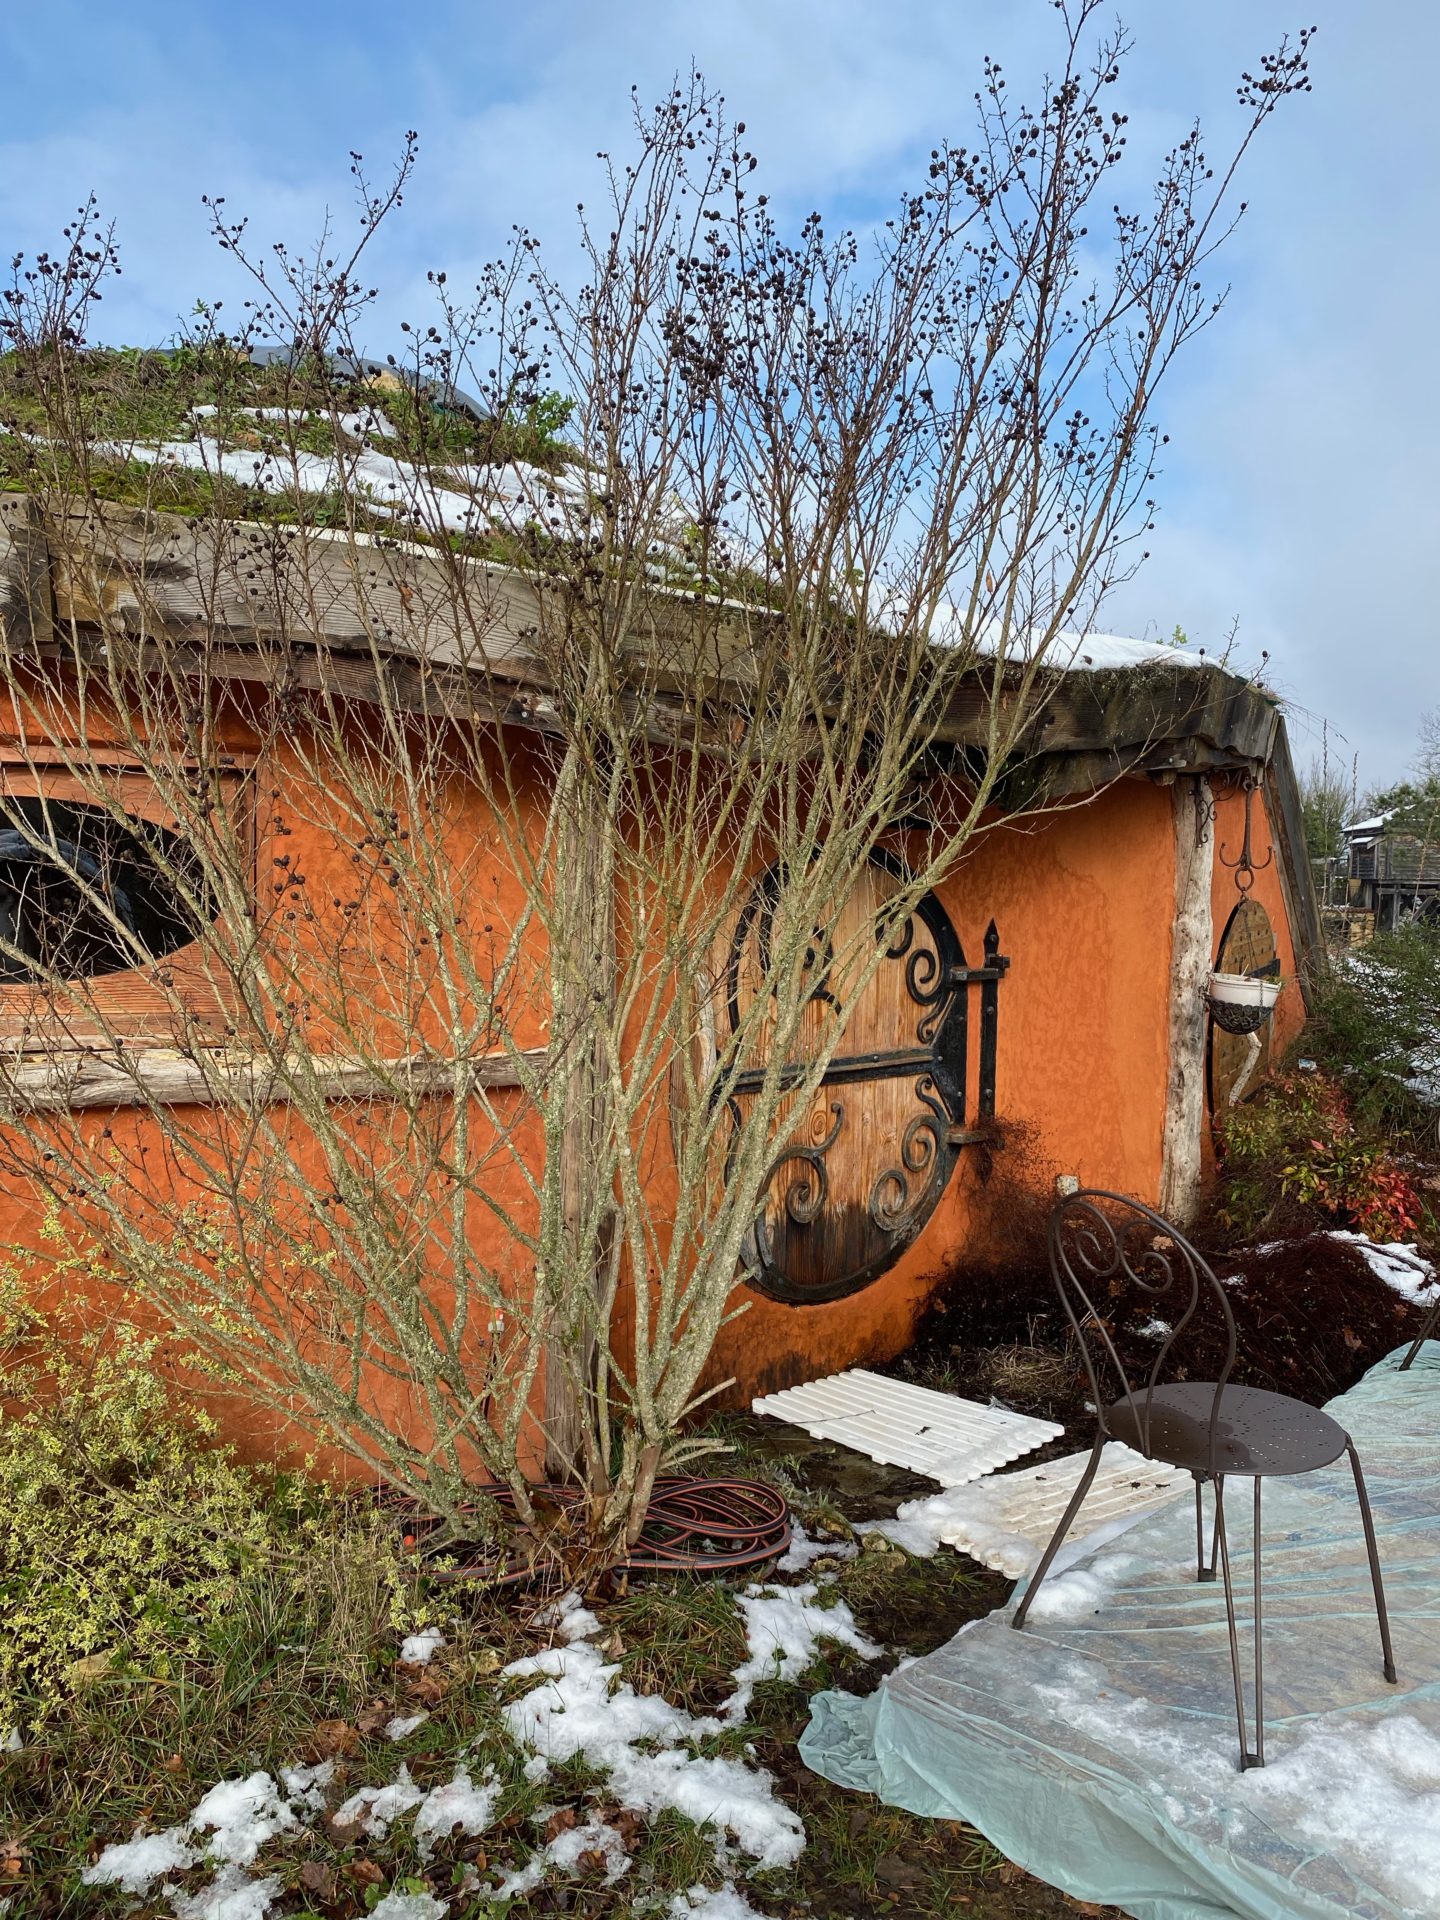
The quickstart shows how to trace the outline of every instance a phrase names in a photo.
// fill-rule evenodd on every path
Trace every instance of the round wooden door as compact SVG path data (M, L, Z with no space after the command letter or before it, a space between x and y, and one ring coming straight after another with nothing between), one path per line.
M872 1283L914 1241L932 1215L966 1142L988 1136L988 1129L966 1129L967 1002L971 983L982 983L982 1035L981 1117L993 1110L995 987L1005 968L993 924L986 938L986 968L969 969L956 932L939 901L928 893L889 939L880 967L853 1004L841 1043L788 1146L776 1156L764 1200L743 1255L755 1286L772 1297L794 1303L832 1301ZM869 870L806 957L815 981L803 1020L817 1035L834 1017L843 990L834 976L834 954L848 954L891 920L887 909L904 871L887 855L875 855ZM740 918L726 971L728 1012L733 1032L765 990L769 938L782 886L778 869L762 878ZM730 1110L739 1123L763 1067L740 1078ZM807 1051L803 1036L785 1067L803 1073Z
M1208 1072L1211 1114L1221 1117L1241 1098L1257 1089L1269 1071L1271 1059L1271 1022L1267 1020L1254 1035L1233 1035L1211 1021L1209 1031ZM1279 961L1273 926L1262 904L1247 896L1238 903L1225 926L1215 964L1219 972L1267 977L1278 975Z

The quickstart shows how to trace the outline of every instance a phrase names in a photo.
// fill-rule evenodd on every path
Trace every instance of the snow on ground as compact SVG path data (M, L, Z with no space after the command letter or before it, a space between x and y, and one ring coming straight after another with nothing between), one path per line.
M1357 1728L1351 1720L1339 1728L1317 1727L1302 1734L1293 1748L1263 1770L1245 1775L1244 1791L1269 1816L1307 1837L1360 1861L1377 1884L1401 1903L1431 1912L1440 1880L1440 1741L1413 1716L1400 1714Z
M956 1519L969 1514L971 1503L955 1498L969 1493L971 1488L945 1489L938 1494L902 1503L891 1519L861 1523L861 1530L878 1534L917 1558L930 1559L946 1542L946 1532ZM977 1543L1015 1556L1029 1547L1021 1537L995 1529L983 1531L983 1540L977 1528Z
M495 1816L501 1792L500 1784L493 1772L488 1772L477 1787L467 1770L459 1768L450 1782L432 1789L416 1811L413 1832L420 1858L427 1862L433 1855L434 1841L449 1837L458 1829L468 1837L474 1837L488 1829Z
M544 1779L553 1766L579 1757L605 1776L607 1800L649 1817L674 1808L712 1834L725 1885L714 1893L698 1886L672 1903L670 1913L706 1920L753 1920L754 1910L735 1889L731 1876L737 1851L761 1867L791 1866L806 1846L801 1818L776 1798L774 1776L749 1760L696 1750L706 1741L742 1723L756 1686L767 1678L797 1679L814 1660L823 1640L843 1645L869 1659L882 1651L860 1634L846 1605L821 1606L818 1583L754 1586L736 1598L746 1625L747 1658L734 1673L735 1690L716 1716L695 1717L657 1695L637 1693L595 1643L603 1625L572 1593L541 1618L555 1633L555 1644L504 1669L501 1680L537 1682L503 1707L503 1720L532 1780ZM321 1818L333 1766L326 1762L222 1780L204 1794L184 1824L108 1846L83 1875L84 1883L167 1900L177 1920L263 1920L282 1883L248 1872L265 1846ZM428 1863L437 1843L457 1830L475 1837L493 1825L502 1795L498 1777L457 1765L451 1780L424 1791L403 1762L391 1782L360 1787L335 1809L332 1823L380 1840L407 1814L418 1861ZM594 1815L555 1834L518 1870L495 1866L484 1883L472 1871L466 1891L495 1900L517 1897L598 1857L611 1884L630 1870L630 1855L621 1832ZM388 1893L372 1911L381 1920L436 1920L449 1909L431 1894ZM400 1659L423 1666L445 1645L433 1626L404 1640ZM171 1877L206 1862L217 1871L210 1884L192 1893ZM389 1738L404 1738L426 1715L390 1721Z
M107 1846L98 1859L83 1875L84 1885L114 1886L126 1894L139 1895L147 1892L154 1881L195 1864L199 1856L193 1847L186 1842L183 1828L175 1827L153 1835L137 1835L132 1840Z
M445 1648L444 1636L436 1626L430 1626L403 1639L398 1657L402 1663L417 1665L428 1664L435 1654Z
M261 1920L280 1888L278 1879L254 1879L246 1871L263 1847L279 1835L293 1831L322 1804L318 1791L327 1783L332 1769L327 1765L288 1770L279 1784L263 1771L217 1783L204 1794L184 1825L107 1847L82 1877L85 1885L117 1887L128 1895L146 1895L159 1880L178 1920ZM168 1876L207 1860L219 1868L213 1882L196 1892L187 1892L170 1884Z
M845 1560L855 1557L860 1549L855 1540L835 1541L810 1537L798 1522L793 1525L791 1544L784 1554L776 1563L776 1570L782 1572L798 1572L806 1570L813 1561L822 1558Z
M1327 1237L1356 1247L1376 1277L1407 1299L1419 1305L1429 1305L1434 1298L1437 1281L1434 1266L1422 1256L1415 1245L1406 1243L1377 1243L1358 1233L1334 1229Z
M1082 1619L1099 1611L1107 1602L1114 1588L1127 1577L1150 1567L1151 1563L1142 1556L1130 1553L1119 1552L1102 1554L1085 1566L1075 1566L1068 1571L1050 1575L1037 1592L1027 1618L1036 1625L1055 1624Z
M384 1728L385 1736L392 1742L398 1742L407 1738L419 1728L429 1717L428 1712L422 1711L410 1716L397 1716L391 1719Z
M607 1777L611 1794L625 1806L653 1816L670 1807L721 1836L728 1835L761 1866L787 1866L797 1860L806 1842L799 1816L775 1799L772 1775L744 1761L686 1751L723 1724L717 1719L698 1719L656 1695L638 1694L591 1642L578 1638L503 1669L505 1679L536 1679L540 1682L502 1711L513 1741L533 1755L525 1771L532 1780L544 1779L553 1765L579 1758Z
M820 1589L813 1582L793 1587L753 1585L737 1598L746 1623L749 1657L735 1672L736 1690L721 1710L722 1719L734 1723L746 1717L757 1685L767 1679L798 1680L816 1659L822 1639L844 1645L868 1659L878 1657L883 1650L858 1632L848 1606L824 1607L817 1604Z
M517 1898L532 1892L555 1872L574 1874L586 1854L603 1860L606 1883L611 1886L629 1871L630 1859L620 1832L598 1817L587 1822L561 1831L533 1856L524 1868L508 1873L493 1889L489 1897L497 1901Z
M263 1920L271 1904L282 1888L278 1878L253 1879L232 1863L223 1867L209 1885L194 1893L171 1891L170 1898L176 1920Z
M444 1903L429 1893L412 1893L393 1891L384 1896L371 1911L370 1920L441 1920L448 1910Z
M277 1834L294 1829L299 1822L292 1804L269 1774L259 1770L249 1776L221 1782L209 1790L192 1812L188 1823L193 1833L210 1836L200 1842L205 1853L218 1860L244 1866L253 1862L262 1847Z
M407 1766L402 1763L396 1779L387 1785L363 1787L350 1796L337 1808L334 1818L337 1825L345 1827L353 1826L368 1835L383 1839L394 1819L418 1806L425 1797L412 1780Z
M673 1898L668 1910L669 1920L763 1920L733 1885L728 1883L720 1889L712 1890L697 1886Z
M1411 1714L1397 1713L1361 1719L1353 1709L1318 1719L1263 1768L1237 1775L1233 1727L1182 1716L1140 1697L1119 1699L1094 1664L1077 1659L1061 1683L1036 1689L1054 1718L1113 1752L1144 1762L1156 1778L1171 1774L1185 1780L1188 1809L1202 1817L1218 1804L1248 1803L1275 1831L1296 1833L1359 1863L1377 1886L1404 1909L1433 1914L1440 1880L1440 1740ZM1174 1800L1167 1805L1172 1819L1184 1819L1187 1810ZM1040 1616L1041 1593L1031 1618Z

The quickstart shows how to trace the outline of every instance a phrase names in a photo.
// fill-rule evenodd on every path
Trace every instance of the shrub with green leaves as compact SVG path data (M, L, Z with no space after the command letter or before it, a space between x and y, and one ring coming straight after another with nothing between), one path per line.
M1342 1078L1358 1118L1393 1131L1434 1134L1435 1110L1440 1103L1440 928L1418 923L1376 937L1368 946L1345 955L1319 988L1304 1044L1328 1071Z
M177 1418L154 1364L157 1342L129 1330L83 1333L63 1346L43 1321L25 1311L13 1280L0 1300L0 1343L26 1360L7 1385L24 1389L24 1399L0 1420L0 1736L50 1707L78 1683L102 1670L133 1668L164 1673L176 1657L201 1650L209 1621L233 1602L247 1567L270 1546L272 1526L259 1480L213 1444L204 1417Z
M1230 1112L1224 1119L1220 1155L1222 1182L1219 1210L1223 1224L1245 1239L1266 1232L1310 1231L1327 1225L1356 1229L1379 1241L1393 1241L1433 1232L1434 1224L1409 1171L1398 1162L1386 1137L1353 1116L1345 1089L1324 1073L1296 1071L1273 1079L1255 1098Z

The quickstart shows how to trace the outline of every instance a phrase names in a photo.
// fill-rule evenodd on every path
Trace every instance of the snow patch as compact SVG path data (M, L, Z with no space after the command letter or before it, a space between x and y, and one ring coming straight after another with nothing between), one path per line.
M448 1837L457 1827L468 1837L474 1837L487 1829L493 1821L500 1794L500 1784L492 1773L488 1773L477 1787L468 1772L459 1768L450 1782L432 1789L421 1804L416 1814L413 1830L421 1860L432 1858L434 1839Z
M82 1883L88 1886L116 1886L124 1893L137 1896L147 1893L153 1882L172 1872L185 1869L196 1863L199 1856L184 1838L184 1830L177 1826L154 1835L137 1835L132 1840L107 1846L96 1861L82 1875Z
M190 1815L188 1826L194 1833L210 1829L210 1837L202 1842L205 1852L217 1860L242 1866L252 1863L263 1846L281 1832L293 1830L297 1824L296 1814L269 1774L259 1770L248 1776L219 1782L206 1793Z
M1411 1715L1396 1714L1359 1729L1351 1722L1340 1728L1317 1727L1303 1734L1293 1748L1263 1770L1245 1774L1241 1789L1269 1817L1278 1816L1299 1833L1360 1861L1379 1887L1399 1903L1429 1912L1440 1884L1440 1740Z
M525 1896L537 1889L553 1871L575 1874L586 1855L597 1855L602 1859L606 1885L613 1885L629 1871L630 1859L621 1834L602 1819L593 1818L586 1822L560 1832L522 1868L505 1876L489 1895L492 1900L513 1899Z
M776 1570L782 1572L800 1572L806 1570L813 1561L822 1558L845 1560L855 1557L860 1549L854 1540L835 1541L809 1537L803 1527L797 1523L793 1526L791 1543L784 1554L776 1563Z
M764 1920L731 1882L717 1889L695 1886L673 1898L668 1909L669 1920Z
M411 1716L398 1716L387 1722L384 1731L388 1741L397 1742L406 1739L418 1729L429 1717L428 1712L423 1711Z
M555 1627L567 1643L594 1637L602 1631L600 1620L593 1612L585 1608L578 1593L572 1591L564 1595L554 1606L538 1616L538 1624Z
M329 1785L334 1773L334 1762L327 1759L313 1765L281 1768L281 1780L292 1803L311 1813L319 1812L324 1806L324 1789Z
M272 1902L281 1892L281 1884L278 1878L252 1879L234 1864L227 1864L209 1885L192 1894L172 1889L167 1890L176 1920L263 1920Z
M736 1690L721 1710L722 1718L733 1723L744 1718L759 1683L766 1680L797 1681L817 1657L822 1639L846 1646L868 1659L878 1657L884 1650L859 1633L849 1607L842 1602L826 1608L816 1604L819 1589L813 1582L797 1586L753 1585L737 1598L745 1619L749 1656L735 1672Z
M701 1826L727 1833L762 1866L791 1865L805 1848L804 1829L796 1813L775 1800L773 1777L763 1769L721 1757L704 1757L682 1750L725 1724L717 1718L698 1719L656 1695L638 1694L594 1645L577 1634L567 1644L512 1663L503 1673L509 1679L536 1678L541 1683L504 1708L504 1719L515 1743L534 1756L526 1771L530 1779L543 1779L551 1766L579 1757L608 1777L611 1792L626 1806L652 1816L670 1807ZM560 1619L573 1622L579 1609L562 1605Z
M426 1665L447 1644L438 1626L429 1626L404 1638L399 1653L400 1662L411 1665Z
M1153 1567L1153 1563L1134 1553L1104 1553L1086 1566L1074 1566L1068 1571L1049 1576L1037 1593L1027 1615L1028 1622L1053 1624L1083 1619L1101 1610L1107 1603L1115 1587L1130 1575ZM1090 1542L1078 1543L1088 1550Z
M370 1920L441 1920L447 1911L446 1904L427 1892L409 1893L397 1890L386 1894L371 1911Z
M1437 1282L1434 1266L1420 1254L1418 1247L1409 1243L1375 1243L1363 1234L1342 1230L1332 1230L1328 1237L1338 1242L1355 1246L1374 1275L1403 1297L1417 1305L1428 1305L1433 1301Z
M426 1797L412 1780L407 1766L402 1763L395 1781L386 1786L360 1788L335 1811L334 1820L336 1825L357 1827L364 1833L383 1839L394 1819L420 1804Z

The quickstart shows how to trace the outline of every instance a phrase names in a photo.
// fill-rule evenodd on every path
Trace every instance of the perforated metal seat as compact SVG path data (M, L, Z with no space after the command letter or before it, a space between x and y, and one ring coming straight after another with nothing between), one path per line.
M1034 1598L1081 1510L1108 1440L1118 1439L1145 1456L1190 1472L1195 1480L1197 1579L1223 1577L1242 1769L1264 1764L1264 1706L1261 1488L1265 1477L1297 1475L1325 1467L1347 1454L1352 1468L1376 1605L1385 1678L1394 1684L1396 1673L1372 1515L1358 1455L1347 1433L1324 1411L1287 1396L1228 1383L1237 1355L1235 1321L1223 1288L1205 1260L1171 1224L1135 1200L1098 1190L1071 1194L1051 1214L1050 1260L1063 1308L1078 1340L1098 1415L1093 1454L1014 1614L1012 1626L1022 1629ZM1228 1477L1252 1478L1254 1491L1255 1744L1249 1742L1224 1503ZM1139 1293L1155 1319L1166 1313L1164 1338L1138 1388L1125 1371L1112 1337L1126 1292ZM1177 1344L1206 1309L1218 1319L1225 1336L1225 1361L1217 1380L1161 1380ZM1202 1490L1207 1483L1214 1487L1214 1528L1207 1564ZM1107 1405L1101 1378L1112 1378L1124 1391Z
M1217 1383L1179 1382L1158 1387L1147 1397L1120 1399L1106 1411L1109 1434L1148 1456L1204 1476L1213 1471L1244 1476L1287 1476L1323 1468L1338 1460L1348 1447L1345 1431L1325 1412L1290 1397L1249 1387L1224 1385L1216 1405Z

